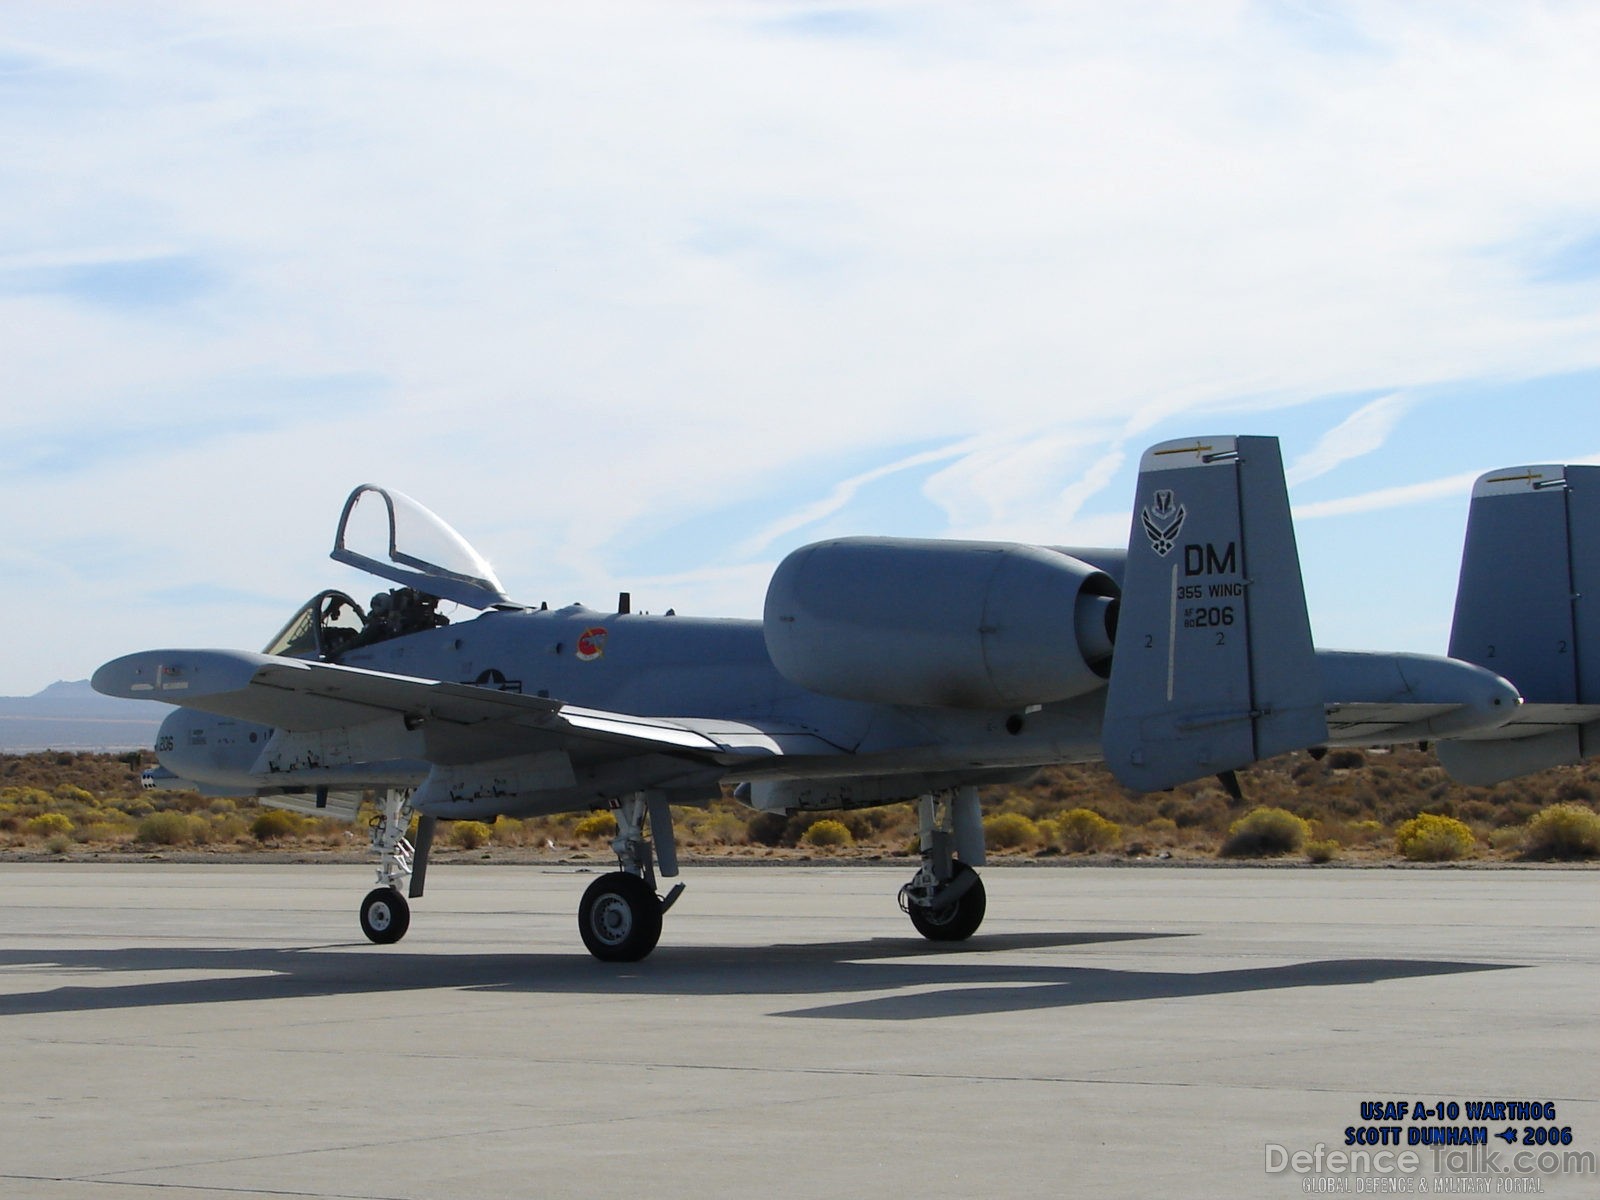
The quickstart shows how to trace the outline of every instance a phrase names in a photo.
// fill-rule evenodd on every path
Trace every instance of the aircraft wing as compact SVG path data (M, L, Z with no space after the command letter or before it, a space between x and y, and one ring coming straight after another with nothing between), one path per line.
M835 755L840 749L806 731L727 719L654 717L574 707L552 699L472 685L241 651L203 649L145 651L111 661L96 671L92 685L103 694L160 701L306 735L398 723L421 738L422 756L430 761L456 763L557 750L597 759L666 752L725 765L775 755Z

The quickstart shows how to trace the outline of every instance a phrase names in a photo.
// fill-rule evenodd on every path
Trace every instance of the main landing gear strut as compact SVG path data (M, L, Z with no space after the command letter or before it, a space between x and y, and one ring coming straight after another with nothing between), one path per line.
M409 804L410 791L389 789L379 798L379 812L371 821L371 849L381 858L377 870L377 885L363 900L360 909L360 925L365 936L374 943L391 944L399 941L408 930L410 918L409 902L400 889L409 883L408 893L413 898L422 896L427 857L435 825L435 818L423 816L419 822L418 841L414 846L407 836L414 811Z
M899 904L919 933L934 941L960 941L969 938L980 927L987 907L983 884L974 868L984 864L984 840L977 788L968 786L919 798L919 825L922 865L916 876L899 891Z
M645 958L655 947L661 934L663 916L681 894L685 886L678 882L663 898L656 894L656 859L662 875L671 879L679 873L669 805L663 792L644 792L622 799L615 811L619 832L612 844L620 869L597 878L586 890L579 907L578 922L583 943L595 958L609 962L632 962ZM646 820L658 843L654 848L644 835Z

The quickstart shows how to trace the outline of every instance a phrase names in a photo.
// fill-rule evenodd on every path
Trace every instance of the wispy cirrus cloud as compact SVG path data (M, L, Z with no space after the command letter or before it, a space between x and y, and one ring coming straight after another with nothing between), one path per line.
M961 457L971 450L971 442L963 442L956 445L914 454L858 474L836 484L827 495L790 513L767 526L738 546L735 552L739 557L750 557L767 551L774 543L842 511L865 487L899 473Z
M1335 499L1295 505L1292 512L1296 519L1316 520L1322 518L1349 516L1401 508L1448 498L1458 500L1470 494L1472 487L1483 471L1495 468L1484 468L1420 482L1383 488ZM1600 465L1600 453L1563 458L1567 465Z
M1311 449L1294 460L1286 469L1286 479L1292 487L1329 473L1344 464L1380 449L1389 439L1399 422L1414 405L1415 400L1397 392L1380 398L1364 405L1322 436Z

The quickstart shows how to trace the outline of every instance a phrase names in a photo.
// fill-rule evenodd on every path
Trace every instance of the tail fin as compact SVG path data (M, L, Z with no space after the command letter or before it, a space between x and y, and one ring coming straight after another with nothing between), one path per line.
M1512 468L1483 475L1474 486L1448 655L1490 669L1513 683L1528 702L1542 704L1600 704L1600 467L1533 466Z
M1497 470L1479 477L1473 491L1448 655L1492 670L1514 684L1526 702L1514 721L1484 739L1440 743L1440 759L1457 779L1482 785L1553 765L1571 764L1600 753L1600 644L1600 467L1538 465Z
M1226 437L1163 443L1146 451L1141 463L1102 737L1104 759L1118 780L1137 791L1162 789L1325 741L1328 733L1279 449L1275 437Z

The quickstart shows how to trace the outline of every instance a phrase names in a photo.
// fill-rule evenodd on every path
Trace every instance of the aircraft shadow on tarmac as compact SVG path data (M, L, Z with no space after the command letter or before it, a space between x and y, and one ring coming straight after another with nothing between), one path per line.
M831 1002L773 1012L785 1017L903 1020L1024 1011L1165 998L1347 985L1510 968L1511 964L1368 958L1311 961L1286 965L1196 972L1146 971L987 959L998 952L1063 950L1082 945L1187 936L1141 932L1085 934L999 934L978 937L956 948L931 947L920 939L896 938L751 947L664 947L645 962L623 965L599 964L585 954L425 954L375 950L361 944L284 949L220 948L0 949L0 968L45 968L94 976L94 984L0 995L0 1016L444 989L650 997L764 995L783 1000L827 995ZM211 977L115 983L116 973L229 973ZM840 993L863 998L838 1002Z

